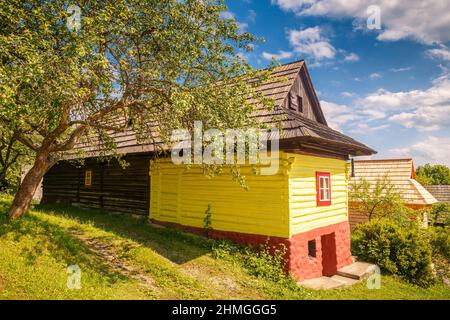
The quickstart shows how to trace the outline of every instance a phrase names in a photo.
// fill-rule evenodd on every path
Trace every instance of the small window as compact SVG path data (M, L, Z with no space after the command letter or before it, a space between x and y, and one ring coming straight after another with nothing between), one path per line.
M133 126L133 119L131 118L129 118L127 124L127 128L132 128Z
M317 172L316 175L316 184L317 202L317 206L326 206L331 205L331 182L330 173L321 172Z
M88 169L90 170L85 170L85 178L84 183L85 187L91 187L92 185L92 170Z
M303 113L303 100L301 96L297 96L297 106L298 112Z
M308 241L308 256L314 258L316 258L316 241L315 239L313 240Z

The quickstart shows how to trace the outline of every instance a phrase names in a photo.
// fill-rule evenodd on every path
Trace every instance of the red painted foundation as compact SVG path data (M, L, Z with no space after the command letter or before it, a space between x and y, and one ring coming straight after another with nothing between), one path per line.
M323 275L328 276L336 274L337 270L353 262L350 249L350 233L349 222L344 222L312 230L304 233L297 234L290 239L290 249L288 261L289 265L288 269L295 278L300 280L318 277ZM308 241L316 240L316 257L310 257L308 254Z
M232 241L242 245L250 245L255 246L263 244L267 244L274 250L280 249L283 245L286 250L285 260L286 264L286 271L298 280L310 279L324 275L328 276L336 274L337 270L342 267L352 263L352 259L350 249L350 229L349 224L346 220L345 222L340 223L297 234L289 239L285 238L225 231L211 230L210 237L217 239L224 239ZM152 219L152 223L173 227L197 234L204 235L204 230L200 228L186 226L178 224L157 221ZM308 255L308 241L315 240L315 258Z

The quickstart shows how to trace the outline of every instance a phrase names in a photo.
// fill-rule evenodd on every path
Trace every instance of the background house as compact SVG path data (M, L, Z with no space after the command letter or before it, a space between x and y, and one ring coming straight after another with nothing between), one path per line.
M413 158L408 158L404 159L393 159L371 160L354 160L354 176L350 180L350 184L354 183L362 179L364 179L370 183L375 184L377 180L387 175L392 184L395 186L406 206L415 209L426 209L438 201L416 180ZM349 201L349 219L352 229L359 223L366 222L368 219L367 215L359 211L357 203Z
M427 190L429 192L433 195L438 202L449 203L450 203L450 185L427 185L429 186L424 186Z

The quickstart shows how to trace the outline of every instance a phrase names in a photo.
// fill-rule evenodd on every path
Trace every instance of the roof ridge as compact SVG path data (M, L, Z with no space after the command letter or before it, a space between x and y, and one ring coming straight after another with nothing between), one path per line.
M358 162L376 162L393 161L413 161L413 158L388 158L384 159L362 159L358 160L356 159L353 161Z
M305 62L305 60L304 59L300 59L298 60L292 61L287 63L276 65L271 67L267 67L259 70L261 70L261 71L265 70L269 70L279 68L285 66L291 65L303 62L304 64Z

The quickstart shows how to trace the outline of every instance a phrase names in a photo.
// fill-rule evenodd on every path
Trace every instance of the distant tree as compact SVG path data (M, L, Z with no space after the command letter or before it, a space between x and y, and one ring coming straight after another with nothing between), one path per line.
M124 0L104 1L78 0L70 7L67 0L31 0L27 1L0 1L0 125L16 127L16 139L34 152L34 163L22 182L9 211L10 219L22 217L28 209L35 191L46 172L80 141L95 137L104 142L102 146L107 154L115 151L112 134L126 130L131 125L140 141L154 142L157 138L168 144L173 130L181 128L192 129L194 120L202 121L205 129L245 128L256 123L252 119L257 104L269 107L274 105L254 89L267 77L267 73L255 71L238 54L250 50L255 37L239 30L237 22L224 16L225 7L223 0Z
M450 168L444 165L435 165L425 164L427 165L417 167L416 171L417 179L421 184L426 185L450 185Z
M369 183L366 179L362 179L351 184L349 192L349 197L351 201L356 203L360 211L367 216L369 221L375 218L381 218L391 216L397 213L400 207L404 206L400 194L387 176L379 177L374 183Z

